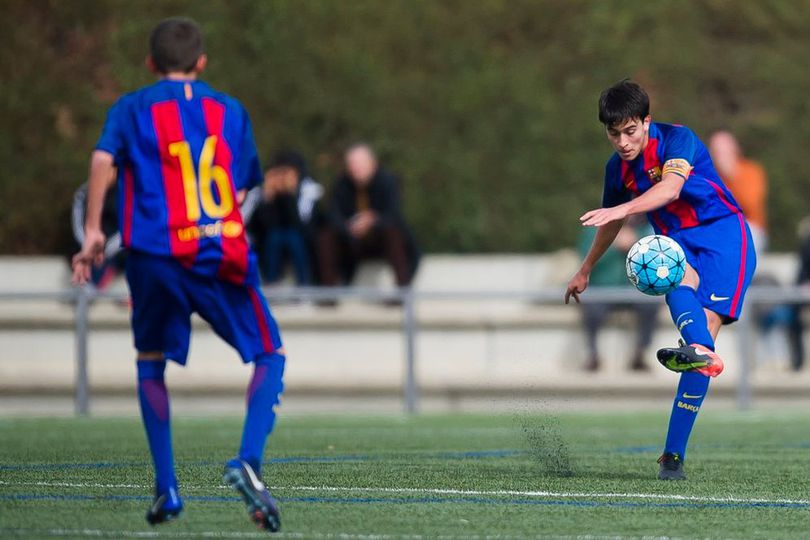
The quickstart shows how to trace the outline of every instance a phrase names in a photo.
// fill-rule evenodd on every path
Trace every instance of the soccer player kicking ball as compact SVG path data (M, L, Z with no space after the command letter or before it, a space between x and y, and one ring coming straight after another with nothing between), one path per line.
M190 334L190 316L195 311L209 323L215 332L238 351L244 362L253 362L254 369L247 393L247 412L238 456L225 464L225 481L242 495L252 519L260 526L273 532L281 528L277 505L261 481L261 465L266 439L273 428L285 361L278 328L259 290L256 257L249 249L238 204L247 190L263 180L249 118L244 108L236 99L218 92L196 78L206 66L201 30L193 20L173 17L160 22L152 32L147 65L160 79L154 84L121 97L110 110L90 163L85 242L73 261L73 282L86 283L93 263L103 258L104 236L99 227L103 198L117 171L120 228L124 246L130 250L125 271L133 302L132 325L137 356L138 397L155 471L155 498L145 517L152 526L178 517L183 507L174 470L168 392L163 378L167 360L186 363Z
M597 235L579 270L567 285L565 303L572 297L579 303L579 295L587 288L590 271L613 241L626 218L634 214L646 213L656 233L671 237L683 247L687 262L686 273L681 285L666 296L672 318L683 339L678 348L664 348L657 352L658 360L671 371L682 372L670 419L668 432L658 477L663 480L685 479L683 468L688 438L712 378L723 372L723 362L714 351L715 340L722 325L734 322L740 315L744 297L756 265L756 258L750 233L741 210L715 170L706 147L691 130L686 127L652 122L649 112L649 97L637 83L624 80L605 90L599 99L599 117L616 152L606 165L602 208L586 212L580 219L583 225L598 227Z

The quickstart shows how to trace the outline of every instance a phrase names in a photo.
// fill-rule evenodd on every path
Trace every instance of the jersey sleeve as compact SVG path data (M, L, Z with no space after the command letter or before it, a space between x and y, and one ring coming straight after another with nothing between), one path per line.
M116 165L120 164L123 159L125 152L125 128L124 130L126 105L124 99L119 99L109 110L107 116L101 135L95 147L96 150L101 150L112 154Z
M234 174L234 183L237 190L249 189L261 183L263 178L252 129L252 124L246 111L243 110L243 124L241 138L240 151L235 163Z
M689 176L695 162L695 158L699 144L698 138L692 131L685 127L676 127L671 132L667 138L662 158L663 165L662 170L662 176L671 173L677 174L686 180Z
M623 185L621 180L620 165L616 156L607 163L605 171L603 196L602 199L602 207L606 208L613 207L628 202L631 198L631 194Z

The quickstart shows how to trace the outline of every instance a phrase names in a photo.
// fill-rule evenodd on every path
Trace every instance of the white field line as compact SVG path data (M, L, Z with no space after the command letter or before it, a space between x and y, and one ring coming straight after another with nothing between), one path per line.
M501 535L433 535L428 536L415 534L333 533L316 533L281 532L272 534L273 538L332 540L424 540L428 539L445 540L518 540L533 538L540 538L548 540L627 540L631 539L654 540L678 540L672 537L654 536L632 537L609 535L553 535L531 536ZM138 531L95 529L4 529L0 528L0 532L19 536L36 534L37 536L68 537L123 538L255 538L269 538L266 532L217 531L184 532L162 531Z
M115 484L93 483L59 482L42 481L32 482L16 482L0 481L0 486L44 487L58 487L81 488L122 488L145 489L148 487L147 486L135 484Z
M810 505L810 499L784 499L750 498L726 496L697 496L669 494L626 492L571 492L504 490L468 490L449 488L366 487L328 486L267 486L272 491L329 492L360 493L413 494L430 495L449 495L491 497L520 497L535 498L608 499L665 500L712 503L779 504ZM152 489L151 486L132 484L113 484L58 482L16 482L0 481L1 486L44 487L97 488ZM186 490L197 490L210 489L210 486L196 486L180 486ZM231 489L226 486L215 486L220 489Z
M270 490L349 492L450 495L479 496L511 496L535 498L607 498L671 500L697 502L788 504L810 504L810 499L778 499L694 496L666 494L620 492L597 493L575 492L531 491L507 490L466 490L447 488L412 488L358 487L306 486L270 486Z

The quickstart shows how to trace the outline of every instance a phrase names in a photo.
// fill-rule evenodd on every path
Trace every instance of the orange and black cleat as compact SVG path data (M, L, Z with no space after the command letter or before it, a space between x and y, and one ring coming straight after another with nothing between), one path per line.
M695 371L709 377L716 377L724 370L724 364L721 358L716 353L705 347L699 344L685 345L681 342L682 346L675 348L663 348L657 351L657 360L666 368L675 372Z

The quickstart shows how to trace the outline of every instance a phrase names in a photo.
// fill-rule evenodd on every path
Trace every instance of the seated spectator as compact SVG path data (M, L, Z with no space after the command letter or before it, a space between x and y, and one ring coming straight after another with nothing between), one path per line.
M419 254L412 235L402 215L398 179L379 167L377 158L369 145L360 143L352 146L345 153L345 172L336 179L331 196L326 225L318 238L322 283L331 286L351 282L358 265L363 260L374 258L384 258L392 266L397 286L409 286L417 270Z
M309 286L315 283L313 266L314 230L316 222L317 204L323 193L322 187L308 175L306 164L303 158L295 152L284 152L275 156L265 174L261 199L250 217L248 228L258 253L260 271L264 282L277 283L283 275L284 264L288 259L292 264L298 286Z
M100 291L104 291L115 278L124 272L126 253L122 246L118 223L117 204L117 186L114 184L106 193L102 213L101 227L106 239L103 263L94 266L91 273L91 283ZM74 195L71 216L71 221L73 236L75 240L74 253L80 249L83 243L85 235L84 227L88 186L86 182L77 189Z
M791 355L791 368L797 372L803 368L805 353L803 338L803 311L807 308L807 304L796 304L792 309L792 315L789 328L789 340ZM797 278L797 285L810 291L810 215L801 220L798 227L799 247L799 270Z
M644 352L650 345L657 320L658 304L609 303L588 301L580 303L588 351L588 356L584 368L588 371L597 371L602 366L597 344L598 332L609 314L616 311L629 311L636 315L637 322L635 326L637 330L633 355L629 362L629 370L644 371L650 369L644 359ZM589 282L591 288L624 286L628 285L625 260L627 252L638 239L654 232L648 224L640 219L634 219L623 226L612 245L593 269ZM590 247L597 230L595 227L584 227L578 246L580 253L584 256Z
M709 147L712 159L724 183L729 189L743 211L751 231L754 244L757 253L763 253L767 248L768 238L766 213L767 191L767 176L762 166L758 162L745 158L735 137L729 131L717 131L710 136Z

